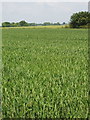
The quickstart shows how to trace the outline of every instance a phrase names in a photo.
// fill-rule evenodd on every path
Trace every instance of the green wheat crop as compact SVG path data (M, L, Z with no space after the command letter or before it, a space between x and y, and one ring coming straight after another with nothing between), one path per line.
M28 28L24 28L20 29L19 28L15 29L3 29L2 32L3 39L2 40L2 60L3 64L2 85L2 108L3 118L87 118L88 116L88 73L87 75L88 67L88 33L86 29L75 29L53 28L37 28L39 29L31 28L33 29Z

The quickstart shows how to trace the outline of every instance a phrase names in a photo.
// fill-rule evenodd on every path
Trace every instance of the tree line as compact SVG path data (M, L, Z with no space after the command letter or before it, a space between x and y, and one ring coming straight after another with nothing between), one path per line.
M90 12L86 12L85 10L85 12L81 11L82 12L74 13L70 18L69 27L74 28L79 28L84 26L88 26L89 25L90 27ZM21 21L17 23L13 22L12 23L8 22L4 22L2 23L2 27L13 27L28 26L41 26L56 25L63 25L67 24L64 22L61 24L58 22L55 23L45 22L41 24L33 23L28 23L24 20Z
M11 22L4 22L2 23L2 27L14 27L27 26L42 26L55 25L62 25L58 22L54 23L46 22L38 24L36 23L29 23L24 20L21 21L16 23L15 22L9 23ZM61 23L64 24L65 24L65 22Z

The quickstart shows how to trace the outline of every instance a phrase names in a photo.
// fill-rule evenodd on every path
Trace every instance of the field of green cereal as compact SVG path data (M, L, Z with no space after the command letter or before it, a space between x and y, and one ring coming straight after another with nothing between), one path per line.
M87 118L88 116L88 73L87 75L88 67L88 31L85 29L76 29L54 28L18 28L16 29L3 29L2 32L2 60L3 64L2 85L2 108L3 118Z

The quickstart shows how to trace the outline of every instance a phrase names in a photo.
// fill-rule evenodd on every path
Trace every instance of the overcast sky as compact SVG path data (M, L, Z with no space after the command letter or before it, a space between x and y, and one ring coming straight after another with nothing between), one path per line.
M89 2L89 0L0 0L0 2Z
M5 21L14 22L18 22L22 20L24 20L28 22L32 22L41 23L49 21L50 22L60 22L60 23L64 22L68 23L70 19L70 16L74 13L81 11L88 11L88 2L85 2L85 0L81 0L84 2L54 2L54 0L51 0L53 2L36 2L34 1L36 0L32 0L35 2L24 2L20 2L20 0L17 2L10 2L11 1L9 0L9 2L4 2L2 4L2 19L3 23ZM14 1L18 1L16 0L11 0ZM42 0L37 0L37 1L41 1ZM60 0L55 0L58 1ZM49 1L51 1L49 0L47 0ZM43 0L44 1L46 0Z

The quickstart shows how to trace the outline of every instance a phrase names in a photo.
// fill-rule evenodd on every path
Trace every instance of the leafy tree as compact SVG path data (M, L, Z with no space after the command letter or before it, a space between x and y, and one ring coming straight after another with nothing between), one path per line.
M53 24L55 25L60 25L60 23L58 22L56 23Z
M16 27L20 26L18 22L16 24L15 22L15 27Z
M18 23L16 23L12 22L11 25L11 27L18 27Z
M62 25L65 25L67 23L63 22Z
M31 23L28 25L32 26L36 26L36 23Z
M2 25L2 27L11 27L11 26L10 22L3 22Z
M83 12L75 13L73 14L70 19L70 27L75 28L79 28L80 26L87 25L90 23L90 13L85 11L86 12L81 11Z
M19 24L19 26L28 26L28 23L25 21L20 21Z
M44 22L43 24L44 26L51 25L51 23L49 22Z

